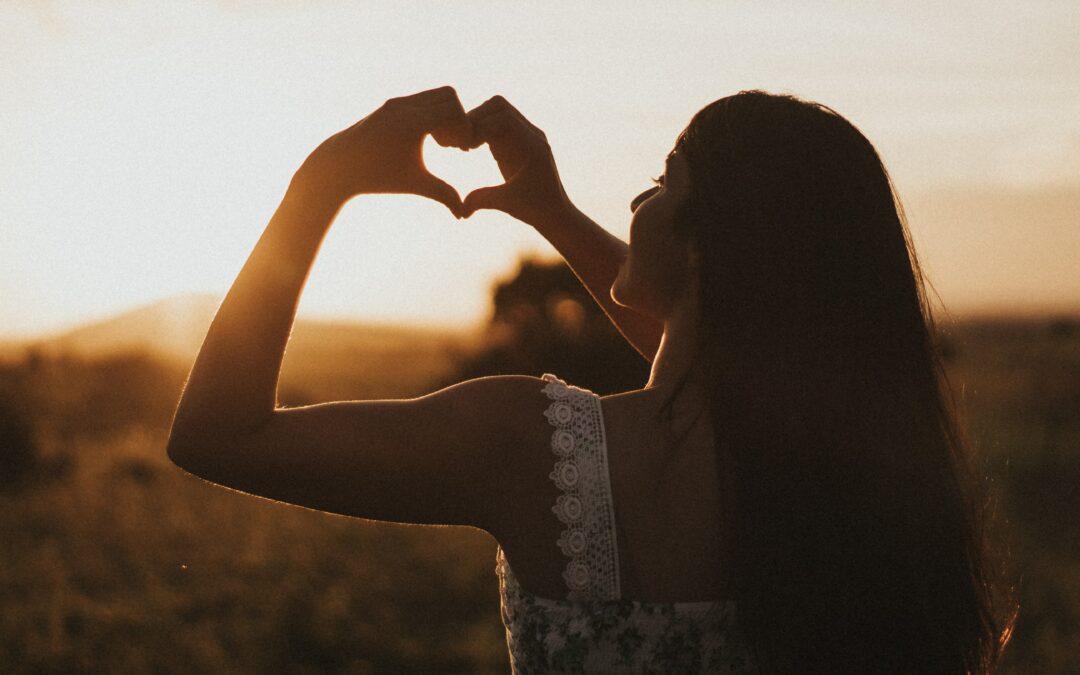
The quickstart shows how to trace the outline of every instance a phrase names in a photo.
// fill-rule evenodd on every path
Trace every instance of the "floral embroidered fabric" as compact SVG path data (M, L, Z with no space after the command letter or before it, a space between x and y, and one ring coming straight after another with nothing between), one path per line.
M567 587L566 599L540 598L520 586L500 545L496 553L496 572L499 582L501 610L513 672L754 672L751 660L739 637L734 602L643 602L621 598L616 530L600 396L545 373L543 391L551 401L544 413L552 428L551 448L556 457L549 477L561 491L551 510L564 526L556 544L568 559L562 575Z

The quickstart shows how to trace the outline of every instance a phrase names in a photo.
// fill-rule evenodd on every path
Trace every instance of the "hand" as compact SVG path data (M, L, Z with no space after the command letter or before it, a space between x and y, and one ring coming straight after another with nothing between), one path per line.
M310 189L341 204L357 194L390 193L421 195L442 203L458 218L463 216L462 200L454 188L429 172L422 161L423 139L429 132L441 146L455 146L465 150L475 147L471 125L453 87L445 86L406 96L389 99L377 109L350 127L328 138L311 153L296 176Z
M561 183L552 153L545 134L530 122L502 96L496 95L467 113L473 132L470 148L487 143L506 182L502 185L485 187L474 190L465 198L463 216L467 217L479 209L493 209L502 211L535 227L568 205L570 201Z

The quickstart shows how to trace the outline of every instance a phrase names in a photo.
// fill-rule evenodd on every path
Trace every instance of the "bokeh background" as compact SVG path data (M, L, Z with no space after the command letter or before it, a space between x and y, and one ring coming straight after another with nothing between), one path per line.
M0 468L0 666L4 671L311 672L508 672L490 535L470 528L421 528L343 518L227 491L182 473L163 454L169 419L212 316L305 156L319 143L392 97L451 83L468 109L500 93L547 133L568 192L581 209L625 240L632 198L647 186L691 114L713 99L750 87L792 93L830 105L855 123L875 144L895 180L928 281L944 354L966 426L1001 502L1001 539L1022 576L1021 613L1004 672L1080 671L1080 265L1080 7L1074 2L973 3L540 3L62 3L25 1L0 6ZM641 386L648 372L542 237L504 214L483 211L457 222L438 204L413 197L383 195L354 199L340 211L307 284L278 385L281 404L420 395L463 378L492 373L556 374L604 394ZM448 152L427 139L426 164L461 192L501 180L486 152Z

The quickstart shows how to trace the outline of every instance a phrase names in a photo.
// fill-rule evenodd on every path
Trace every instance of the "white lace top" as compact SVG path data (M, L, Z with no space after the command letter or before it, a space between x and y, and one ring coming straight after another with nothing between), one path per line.
M501 611L513 673L588 672L691 672L728 673L756 671L737 629L734 600L722 602L644 602L621 598L615 517L600 396L588 390L568 384L554 375L545 372L543 391L552 401L544 413L552 428L550 446L556 457L549 477L561 491L551 511L565 526L556 544L568 560L562 575L568 589L564 599L541 598L520 587L500 546L497 550L496 566L501 602Z

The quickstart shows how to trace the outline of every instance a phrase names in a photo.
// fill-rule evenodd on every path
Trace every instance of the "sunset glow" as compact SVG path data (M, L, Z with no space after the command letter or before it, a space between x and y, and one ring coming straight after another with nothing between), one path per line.
M877 145L907 206L912 235L934 287L951 313L1000 309L1080 309L1080 15L1073 2L992 3L973 12L938 3L911 3L883 9L827 3L805 8L803 17L755 3L604 5L537 5L523 9L473 3L370 3L60 4L24 2L0 8L0 70L7 95L0 97L0 336L28 336L59 329L178 293L226 291L280 200L292 174L311 150L391 97L453 84L467 109L501 93L548 134L567 191L585 213L625 240L630 218L628 203L663 167L663 157L693 112L715 99L748 87L793 93L828 104L852 121ZM502 213L484 211L458 222L437 202L397 195L358 197L344 207L325 242L301 301L301 314L460 327L485 319L493 280L511 271L520 252L555 253L539 234ZM466 194L472 188L502 181L485 146L466 154L440 148L429 137L425 149L429 168Z

